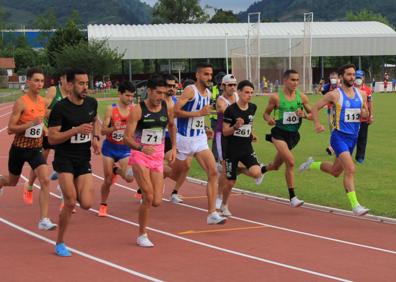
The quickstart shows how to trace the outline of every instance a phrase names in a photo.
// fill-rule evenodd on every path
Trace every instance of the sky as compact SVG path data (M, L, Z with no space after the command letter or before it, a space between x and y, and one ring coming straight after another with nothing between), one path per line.
M238 12L247 10L248 7L255 2L257 2L260 0L200 0L200 3L203 8L206 4L215 8L220 8L224 10L231 10L235 13L239 13ZM145 2L151 6L152 6L158 1L156 0L142 0L140 1Z

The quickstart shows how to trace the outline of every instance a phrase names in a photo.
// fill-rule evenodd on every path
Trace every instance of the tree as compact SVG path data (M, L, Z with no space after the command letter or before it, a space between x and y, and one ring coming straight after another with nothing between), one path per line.
M355 13L349 10L346 14L346 20L351 21L377 21L387 25L393 28L393 27L390 21L384 16L379 13L376 13L372 11L367 9L364 9L360 11Z
M216 9L215 7L215 13L209 21L209 23L238 23L240 22L237 16L230 10Z
M77 26L73 20L69 20L67 24L62 28L57 29L57 30L49 40L47 45L47 49L49 61L52 67L56 65L55 59L55 55L62 52L64 48L80 44L82 42L88 42L85 34L77 28Z
M209 17L199 4L199 0L160 0L153 6L153 23L199 23L206 22Z
M120 71L121 60L124 54L120 54L117 50L110 49L108 46L107 41L92 41L88 42L84 41L80 41L78 44L65 46L63 49L55 53L55 57L56 65L59 70L71 67L81 68L85 70L89 73L92 87L93 77L97 75L108 75Z
M58 23L53 9L52 8L47 10L36 18L33 24L34 28L40 29L42 31L39 35L37 39L41 46L46 46L46 45L49 41L49 40L52 35L50 31L58 28Z

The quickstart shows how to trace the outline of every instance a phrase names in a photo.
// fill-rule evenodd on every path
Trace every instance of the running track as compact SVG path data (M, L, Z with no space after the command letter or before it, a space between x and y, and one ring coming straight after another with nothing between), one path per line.
M394 281L396 274L396 225L376 222L304 208L293 209L284 204L235 193L232 197L231 210L235 216L222 226L207 226L206 221L206 202L204 186L187 182L181 190L186 202L180 205L171 204L168 200L172 182L167 182L163 204L151 212L149 236L156 246L150 249L136 247L138 203L133 197L136 184L126 185L121 179L113 188L109 201L109 218L100 218L95 215L98 207L102 171L100 158L95 156L92 161L97 202L91 211L76 210L66 236L66 242L73 252L72 258L59 258L54 253L54 242L57 231L38 231L37 226L39 210L37 189L34 195L34 204L26 207L22 200L22 178L17 188L6 188L0 200L0 281L139 281L143 280L158 281L318 281L326 280L339 281ZM1 104L0 109L0 144L1 172L6 174L8 153L13 136L7 136L6 129L11 109L11 104ZM51 183L50 218L57 221L59 202L55 183ZM23 171L23 176L27 176L29 171L27 164Z

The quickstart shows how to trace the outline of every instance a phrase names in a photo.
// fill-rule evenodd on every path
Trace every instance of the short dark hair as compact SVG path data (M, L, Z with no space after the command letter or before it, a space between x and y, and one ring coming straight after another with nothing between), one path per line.
M283 79L288 79L291 73L292 74L297 74L299 73L295 70L293 69L290 69L286 70L283 74Z
M329 75L329 76L336 75L338 76L338 73L336 71L332 71Z
M178 81L176 77L172 74L167 74L163 76L163 77L165 81L172 80Z
M211 68L213 71L213 66L209 63L201 62L197 64L196 68L196 72L200 71L203 68Z
M29 81L31 79L33 75L37 73L45 75L44 74L44 73L41 69L36 67L31 67L33 68L29 68L27 71L27 75L26 76Z
M196 84L195 83L195 81L191 79L187 79L182 83L182 87L183 89L190 85Z
M73 82L75 78L76 75L81 75L88 74L85 70L77 68L71 68L66 71L66 78L67 82Z
M244 87L248 86L252 88L253 90L254 88L254 87L253 83L248 80L244 80L240 82L239 82L237 86L237 90L242 91Z
M124 81L120 83L118 87L118 93L119 91L122 95L123 94L127 91L132 92L130 93L134 93L136 90L136 88L132 82L128 81Z
M356 72L356 67L355 65L350 63L351 64L346 64L342 66L339 68L338 68L337 72L339 76L345 75L344 74L346 69L353 68Z
M154 89L158 87L166 87L167 85L165 80L163 76L158 74L153 74L147 82L147 88L150 89Z

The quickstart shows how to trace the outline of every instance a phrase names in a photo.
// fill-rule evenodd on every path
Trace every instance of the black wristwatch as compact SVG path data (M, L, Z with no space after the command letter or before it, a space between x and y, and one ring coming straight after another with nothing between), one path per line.
M139 147L135 150L142 152L143 148L142 144L141 146L140 144Z

